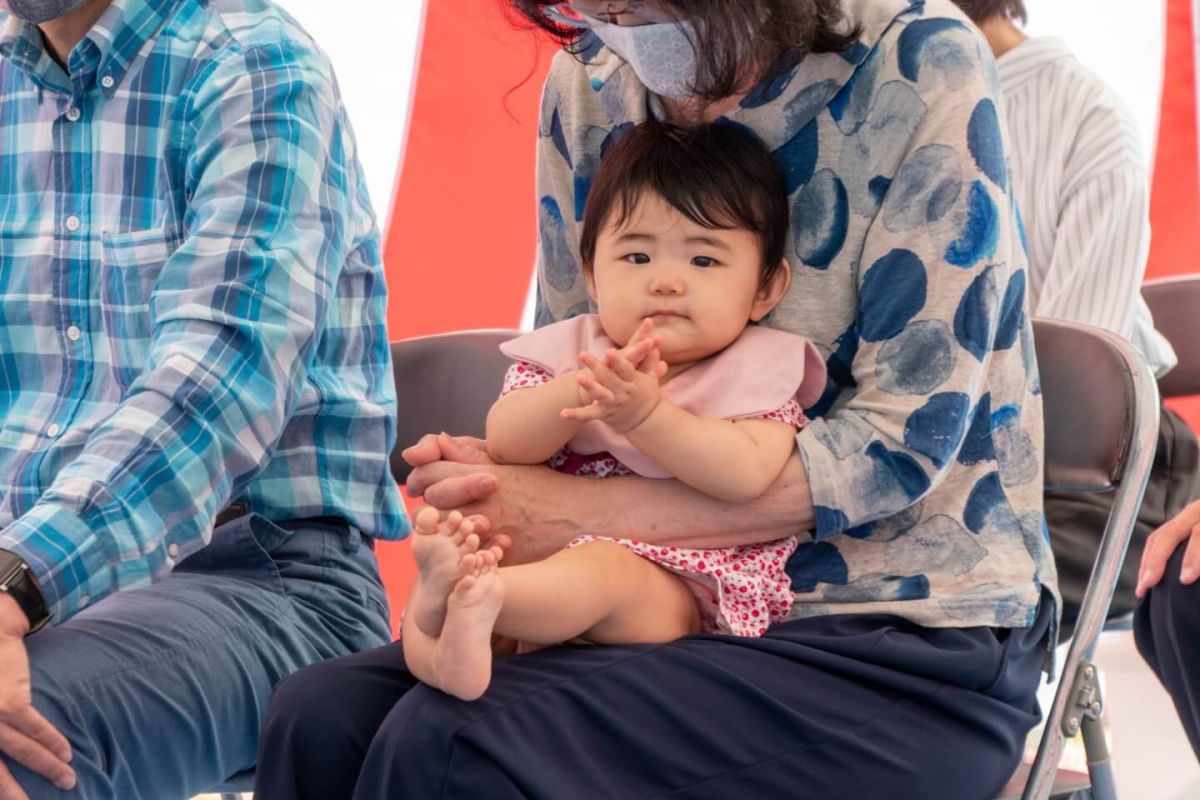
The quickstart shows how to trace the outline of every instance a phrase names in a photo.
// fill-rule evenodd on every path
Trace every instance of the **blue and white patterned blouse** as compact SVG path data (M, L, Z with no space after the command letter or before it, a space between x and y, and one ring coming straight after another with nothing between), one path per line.
M34 567L60 620L115 590L146 584L207 543L215 515L233 499L274 520L338 515L371 536L396 537L409 529L386 459L394 436L395 397L384 322L386 301L378 236L347 119L327 59L289 17L261 0L116 0L70 55L66 71L49 58L37 29L0 14L0 527L0 547L15 551Z
M1042 419L1032 334L1025 301L1026 261L1009 182L999 116L996 68L986 45L948 0L846 0L847 14L863 28L860 42L843 54L811 55L790 72L755 89L725 117L752 128L773 150L785 173L793 216L789 254L795 272L790 291L768 323L811 338L828 358L829 386L797 443L811 480L816 526L789 562L798 616L852 612L894 613L926 626L1025 626L1031 624L1044 586L1054 592L1055 574L1042 511ZM578 254L579 225L589 185L608 141L662 108L625 63L593 40L580 63L568 53L558 53L545 87L539 141L539 325L589 310Z

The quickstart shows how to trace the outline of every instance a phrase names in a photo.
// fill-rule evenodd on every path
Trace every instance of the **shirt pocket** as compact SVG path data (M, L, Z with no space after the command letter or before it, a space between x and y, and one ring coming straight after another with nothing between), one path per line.
M167 234L161 227L128 233L103 233L101 237L100 305L106 340L109 345L112 372L123 393L146 368L154 326L153 299L164 265L179 246L179 238Z

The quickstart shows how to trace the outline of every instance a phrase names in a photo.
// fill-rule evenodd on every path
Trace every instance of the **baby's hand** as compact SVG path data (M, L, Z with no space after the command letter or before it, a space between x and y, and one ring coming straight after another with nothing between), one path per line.
M639 327L622 351L634 366L638 370L661 378L667 371L667 364L661 360L660 348L661 344L661 337L650 335L654 324L647 318ZM654 347L647 352L641 346L645 341L650 341Z
M580 355L584 368L580 370L578 378L581 407L561 410L564 418L584 421L601 420L620 432L628 432L645 420L660 401L659 380L666 367L658 353L658 340L642 336L622 350L609 349L601 360L588 352Z

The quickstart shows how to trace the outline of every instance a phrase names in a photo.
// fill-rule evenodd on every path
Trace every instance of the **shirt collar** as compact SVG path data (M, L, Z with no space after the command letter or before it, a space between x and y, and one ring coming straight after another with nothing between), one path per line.
M997 61L997 69L1003 86L1010 91L1025 80L1037 74L1040 68L1055 61L1074 57L1063 41L1054 37L1034 37L1025 40L999 57Z
M146 42L156 35L169 14L181 0L114 0L97 22L68 56L69 77L48 54L36 26L0 11L0 56L28 74L37 85L69 93L71 84L80 82L81 77L102 75L101 90L109 97L121 83L126 73Z
M817 115L852 78L888 30L902 18L923 14L925 0L843 0L843 6L848 18L860 27L859 40L843 53L810 54L795 67L753 89L726 117L750 126L773 151L789 141ZM580 54L592 88L600 95L601 103L614 125L643 122L650 114L662 116L661 102L644 88L628 64L606 48L593 36ZM780 107L785 108L780 125Z

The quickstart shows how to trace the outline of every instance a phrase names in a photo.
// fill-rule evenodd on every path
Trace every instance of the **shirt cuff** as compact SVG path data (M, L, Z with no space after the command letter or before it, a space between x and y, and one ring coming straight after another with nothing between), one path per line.
M99 597L111 592L113 579L104 546L86 522L70 509L51 503L40 503L0 532L0 547L18 555L28 564L39 582L54 623L65 620Z

